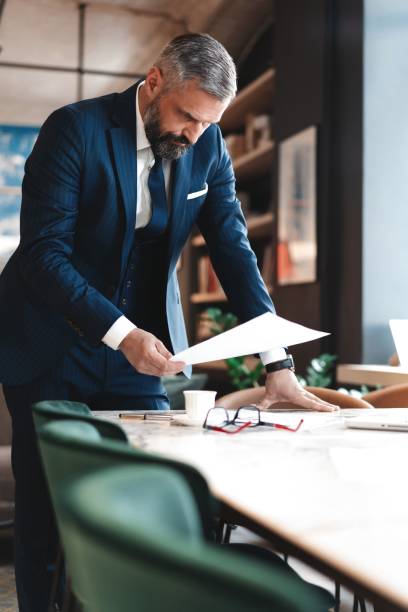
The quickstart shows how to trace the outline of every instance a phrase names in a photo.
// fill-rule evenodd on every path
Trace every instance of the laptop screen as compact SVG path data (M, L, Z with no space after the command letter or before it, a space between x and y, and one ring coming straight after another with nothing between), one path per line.
M390 327L394 342L401 366L408 368L408 319L391 319L389 322Z

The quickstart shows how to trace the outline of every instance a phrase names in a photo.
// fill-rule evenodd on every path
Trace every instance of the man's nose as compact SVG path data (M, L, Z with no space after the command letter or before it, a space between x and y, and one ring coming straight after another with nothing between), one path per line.
M204 131L201 125L197 124L186 127L181 134L186 137L191 144L195 144L203 132Z

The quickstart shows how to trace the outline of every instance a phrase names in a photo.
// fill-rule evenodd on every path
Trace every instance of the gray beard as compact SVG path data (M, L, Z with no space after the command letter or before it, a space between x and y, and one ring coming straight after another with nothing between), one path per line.
M187 152L187 150L192 146L191 144L181 145L175 144L173 141L176 135L170 134L165 134L161 135L160 121L157 102L155 100L146 111L144 119L144 124L146 135L151 145L154 156L170 160L174 160L178 159Z

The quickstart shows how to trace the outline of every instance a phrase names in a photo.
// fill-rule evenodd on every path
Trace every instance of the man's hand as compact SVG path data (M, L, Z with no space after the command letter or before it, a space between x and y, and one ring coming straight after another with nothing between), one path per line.
M172 375L176 374L184 369L186 363L178 361L170 362L172 355L166 348L163 343L152 334L139 328L135 328L120 343L119 348L131 364L139 373L157 376Z
M265 394L261 401L257 404L260 409L266 409L275 403L281 402L290 403L303 408L319 411L337 411L339 407L322 400L306 390L301 386L293 372L287 369L269 373L267 376L265 386Z

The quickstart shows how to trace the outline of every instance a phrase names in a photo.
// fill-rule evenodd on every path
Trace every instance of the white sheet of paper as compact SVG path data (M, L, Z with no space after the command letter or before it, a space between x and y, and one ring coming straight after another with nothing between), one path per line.
M179 360L191 365L210 361L254 354L276 348L294 345L317 339L329 334L311 329L292 322L272 313L268 312L243 324L191 347L173 356L171 360Z

